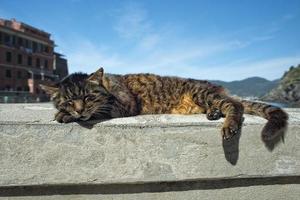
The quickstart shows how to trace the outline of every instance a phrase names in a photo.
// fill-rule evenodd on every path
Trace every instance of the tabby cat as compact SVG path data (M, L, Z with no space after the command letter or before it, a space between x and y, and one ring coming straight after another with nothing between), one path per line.
M188 114L205 113L209 120L217 120L222 117L225 118L221 132L223 139L229 139L240 130L244 113L256 115L264 118L268 120L262 131L262 139L266 142L278 138L283 137L284 131L287 125L288 115L280 108L261 103L234 99L228 96L222 87L218 86L206 81L173 77L164 77L152 74L138 74L116 75L104 73L103 68L101 68L90 75L79 73L75 73L70 75L55 85L41 85L41 88L50 95L58 111L55 116L56 120L61 123L67 123L75 121L85 121L91 119L103 119L133 116L143 114Z

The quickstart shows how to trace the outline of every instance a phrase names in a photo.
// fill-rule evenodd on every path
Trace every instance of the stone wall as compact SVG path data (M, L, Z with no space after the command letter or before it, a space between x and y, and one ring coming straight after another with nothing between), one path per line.
M222 142L220 134L221 120L213 122L206 120L205 115L192 115L188 116L174 115L153 115L116 119L100 122L61 124L53 121L54 110L50 104L1 104L0 112L0 197L6 197L26 199L36 198L63 199L73 198L92 199L243 199L284 199L297 199L300 195L300 109L286 109L290 116L289 126L284 143L280 143L273 151L269 151L260 139L260 132L266 120L257 117L246 115L242 133L236 136L229 142Z

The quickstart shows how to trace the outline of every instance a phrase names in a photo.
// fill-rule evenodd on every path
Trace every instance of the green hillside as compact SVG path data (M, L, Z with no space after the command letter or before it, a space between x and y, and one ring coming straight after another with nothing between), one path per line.
M242 80L229 82L219 81L210 81L216 84L221 85L227 89L229 90L232 95L236 95L242 97L247 97L251 96L256 97L260 97L264 95L271 90L277 86L279 82L279 80L270 81L266 79L259 77L252 77Z
M285 72L285 73L281 79L279 85L268 93L261 99L264 100L269 101L286 103L292 106L299 107L300 105L300 65L296 66L298 67L290 67L289 71Z

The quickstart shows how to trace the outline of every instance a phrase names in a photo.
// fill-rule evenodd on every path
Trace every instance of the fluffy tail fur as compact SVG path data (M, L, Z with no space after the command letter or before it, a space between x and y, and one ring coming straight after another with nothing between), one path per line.
M276 143L282 139L284 140L284 135L287 127L288 121L288 117L287 113L282 110L281 108L267 104L258 102L254 102L243 100L240 102L243 104L244 108L244 113L259 116L264 118L268 120L262 131L262 139L269 148L272 149Z

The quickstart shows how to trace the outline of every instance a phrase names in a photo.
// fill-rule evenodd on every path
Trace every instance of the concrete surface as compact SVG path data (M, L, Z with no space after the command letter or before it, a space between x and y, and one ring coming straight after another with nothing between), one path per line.
M7 198L27 199L33 196L37 199L50 195L55 195L47 198L72 198L73 192L78 199L99 199L160 199L179 199L219 199L230 194L240 192L240 199L245 199L259 197L267 191L266 199L282 199L283 193L291 200L300 195L300 109L286 109L290 117L285 143L280 143L271 153L260 140L260 132L266 120L257 117L246 115L241 135L236 137L229 143L223 143L220 136L221 120L212 122L205 119L205 115L192 115L188 116L174 115L163 115L141 116L109 120L102 122L60 124L52 120L55 112L51 104L0 104L0 196ZM255 195L250 195L254 189ZM64 196L54 196L60 194Z

